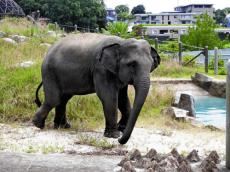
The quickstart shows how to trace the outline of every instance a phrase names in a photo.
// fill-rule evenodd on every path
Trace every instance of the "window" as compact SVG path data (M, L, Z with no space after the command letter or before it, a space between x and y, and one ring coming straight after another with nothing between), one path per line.
M168 33L168 30L160 30L160 34L163 34Z

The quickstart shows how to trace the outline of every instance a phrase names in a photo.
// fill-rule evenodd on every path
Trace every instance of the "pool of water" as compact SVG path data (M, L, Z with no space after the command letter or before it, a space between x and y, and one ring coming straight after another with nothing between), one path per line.
M222 98L211 97L209 96L202 96L200 97L195 97L195 102L196 114L197 120L201 122L206 125L212 125L221 128L225 128L226 122L226 104L225 106L226 100Z

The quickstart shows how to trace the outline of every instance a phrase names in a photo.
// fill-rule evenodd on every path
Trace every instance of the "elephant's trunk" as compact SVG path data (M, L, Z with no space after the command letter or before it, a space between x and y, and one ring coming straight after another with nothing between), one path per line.
M150 81L149 77L144 76L146 77L141 77L141 80L135 81L134 82L135 94L135 98L132 110L131 111L130 117L129 117L127 125L124 131L123 136L119 139L119 143L122 144L126 144L129 139L135 125L136 121L138 117L142 107L144 103L148 93L150 85Z

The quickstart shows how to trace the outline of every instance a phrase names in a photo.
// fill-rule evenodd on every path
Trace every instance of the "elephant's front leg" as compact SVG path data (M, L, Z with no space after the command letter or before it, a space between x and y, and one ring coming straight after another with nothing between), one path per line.
M114 85L109 85L100 83L99 86L96 87L96 92L102 103L104 112L105 120L105 127L104 136L110 138L118 138L120 135L120 131L118 131L117 126L117 120L118 116L117 112L118 106L118 91L115 87Z
M118 130L122 132L124 131L130 115L131 109L130 100L129 102L128 93L128 86L125 87L119 90L118 101L118 107L122 115L120 120L118 124Z

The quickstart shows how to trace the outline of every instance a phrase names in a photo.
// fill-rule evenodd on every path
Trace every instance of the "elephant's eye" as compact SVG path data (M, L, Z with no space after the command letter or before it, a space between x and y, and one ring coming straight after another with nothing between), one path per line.
M135 67L136 66L136 62L134 61L127 63L127 66L130 67Z

